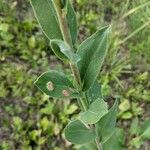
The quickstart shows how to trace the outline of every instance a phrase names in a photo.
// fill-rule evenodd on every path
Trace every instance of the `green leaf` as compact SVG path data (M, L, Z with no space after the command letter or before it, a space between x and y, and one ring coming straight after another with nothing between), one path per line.
M89 88L90 89L86 91L86 94L88 101L90 104L99 98L102 99L103 99L102 92L101 91L101 87L99 83L97 82L99 81L95 81L95 83Z
M93 143L87 143L89 144L82 145L82 146L77 149L79 150L97 150L97 148L95 144Z
M139 149L141 146L142 144L143 146L143 139L139 136L136 137L132 139L131 138L130 144L131 146L137 148L135 149Z
M125 144L125 134L123 129L117 128L115 132L107 142L103 144L103 146L104 150L114 150L115 147L115 150L125 150L124 146Z
M43 30L43 31L47 37L51 40L52 39L62 39L62 36L59 26L56 13L54 7L54 6L51 0L31 0L31 4L32 6L37 19Z
M44 108L39 109L41 110L39 111L43 114L47 114L50 115L52 113L54 106L54 104L52 103L47 104Z
M57 56L62 59L66 60L70 60L72 63L77 64L78 61L80 61L80 56L77 54L73 53L73 51L70 46L66 43L64 41L55 39L56 40L51 40L51 45L52 49Z
M128 99L124 99L119 106L119 110L120 108L121 112L124 112L130 109L131 107L131 105Z
M76 120L71 122L66 126L65 131L65 136L67 140L74 144L83 144L88 143L94 141L96 137L96 133L92 130L88 128L79 120Z
M57 16L52 0L31 0L31 4L33 8L35 15L42 29L45 34L50 40L53 39L63 39L62 36L61 30L60 29L58 20ZM74 10L70 1L63 0L63 4L66 10L66 17L67 21L71 36L73 45L76 41L77 37L77 24L76 15Z
M72 39L72 43L75 44L77 37L77 21L75 12L70 1L71 0L68 0L67 5L67 15L66 16L69 28Z
M41 135L42 130L41 132L41 130L32 130L31 132L30 130L29 137L30 139L36 142L37 142L38 137L42 136Z
M137 117L135 118L134 118L131 125L130 130L129 130L131 135L139 135L140 132L139 121Z
M101 138L101 141L104 143L112 136L115 130L117 116L118 108L118 100L116 100L114 104L106 115L103 116L96 125L96 128L99 138Z
M19 131L23 128L22 123L23 125L23 120L19 117L13 117L13 127L17 129Z
M108 111L108 107L106 102L102 99L98 99L92 103L89 107L89 108L85 113L84 111L81 115L81 119L84 123L89 124L94 124L98 122Z
M55 71L49 71L44 73L35 81L35 85L42 91L46 94L50 96L50 97L59 98L74 98L79 97L78 93L74 91L73 85L72 84L66 76L62 73Z
M99 30L94 34L86 40L79 46L79 50L76 52L81 56L81 60L78 64L81 77L83 84L83 90L87 90L92 86L96 79L99 73L103 62L107 52L107 46L108 38L109 28L107 27L105 27Z
M34 49L36 45L36 43L35 36L31 36L28 40L28 44L30 48Z
M50 122L48 118L46 117L43 118L39 121L40 125L40 127L44 130L42 131L46 131L50 126Z
M150 127L148 127L141 136L142 136L142 138L146 139L150 139Z
M142 125L141 129L141 133L145 132L146 129L150 127L150 120L145 120L143 124Z
M131 119L133 116L132 112L126 111L128 112L124 112L121 116L122 119Z

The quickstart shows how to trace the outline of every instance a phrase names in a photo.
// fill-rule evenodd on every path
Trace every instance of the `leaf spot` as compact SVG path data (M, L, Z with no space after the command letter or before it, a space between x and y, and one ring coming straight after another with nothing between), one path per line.
M53 91L54 90L54 86L52 82L50 80L47 84L47 88L49 91Z
M64 91L63 89L62 94L66 97L70 96L70 95L69 91L65 90Z

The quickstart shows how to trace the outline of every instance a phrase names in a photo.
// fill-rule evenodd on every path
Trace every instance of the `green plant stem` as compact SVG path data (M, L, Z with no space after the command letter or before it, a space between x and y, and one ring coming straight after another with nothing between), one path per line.
M61 8L61 1L59 0L53 0L53 3L57 14L60 27L61 31L64 41L70 45L72 49L73 50L74 50L73 47L70 33L68 27L66 18L66 14ZM81 80L78 68L76 64L70 64L71 69L73 73L78 84L79 85L81 84Z
M97 149L99 150L103 150L103 148L101 142L100 142L98 137L97 139L96 137L95 142L97 146ZM95 129L95 125L90 125L90 129L91 127L94 131Z
M73 51L73 47L70 34L67 23L65 11L64 13L63 10L61 8L61 1L59 0L54 0L53 3L57 14L60 27L61 31L61 32L63 36L64 41L70 45ZM78 68L76 65L77 64L71 64L70 62L70 67L74 75L75 79L76 82L77 80L77 84L76 85L78 89L80 89L81 92L80 84L81 86L81 80ZM82 99L81 99L78 101L79 105L84 112L85 110L85 106L86 106L84 102L83 103Z
M64 41L67 42L72 48L72 43L70 34L68 28L67 21L66 20L66 16L65 12L62 11L61 6L61 1L59 0L53 0L53 3L58 17L59 25L60 23L60 28Z
M67 23L66 17L66 13L61 9L61 1L59 0L53 0L53 2L57 15L61 31L64 41L70 45L73 50L73 47L71 37ZM77 81L79 92L80 90L81 94L82 97L79 102L80 107L82 107L83 111L86 111L88 108L88 104L85 94L82 90L82 84L80 74L78 68L76 64L70 64L70 66L76 81ZM102 146L98 139L96 139L95 142L97 146L98 150L103 150ZM95 126L93 125L94 128L92 129L95 129ZM90 127L92 128L91 125Z
M100 143L98 138L97 137L95 141L98 149L99 150L103 150L102 144Z

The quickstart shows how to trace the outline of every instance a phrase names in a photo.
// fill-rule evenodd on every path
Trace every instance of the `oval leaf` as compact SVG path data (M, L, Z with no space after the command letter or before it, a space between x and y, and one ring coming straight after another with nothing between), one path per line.
M115 130L117 116L118 108L118 100L116 100L114 104L107 114L102 117L96 125L96 128L99 138L101 138L102 142L105 143L113 134Z
M84 123L89 124L94 124L98 122L108 111L108 107L106 102L102 99L98 99L96 100L90 105L88 110L87 111L82 113L81 115L81 119Z
M53 39L62 39L62 37L61 30L60 30L58 22L56 13L54 7L54 6L51 0L31 0L31 4L33 8L35 15L45 34L50 40Z
M49 71L44 73L35 81L35 85L42 91L46 94L51 97L58 98L75 98L79 97L78 93L74 91L73 85L72 84L66 76L62 73L55 71Z
M88 143L94 141L96 137L96 133L92 130L87 128L80 120L76 120L71 122L66 126L65 131L65 136L67 140L74 144L83 144Z
M62 59L62 55L64 60L68 60L75 64L77 64L78 61L80 61L80 56L77 54L73 53L73 51L69 45L63 41L61 40L51 40L51 47L54 52L57 56L60 56L60 54Z
M81 44L78 51L76 52L81 56L81 60L78 64L81 77L83 84L83 90L88 90L95 81L98 75L105 57L107 52L107 45L109 29L108 27L105 27L99 30L94 34L86 40Z

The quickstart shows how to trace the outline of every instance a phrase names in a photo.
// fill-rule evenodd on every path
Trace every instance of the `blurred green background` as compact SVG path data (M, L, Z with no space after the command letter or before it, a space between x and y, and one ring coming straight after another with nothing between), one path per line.
M69 70L67 65L62 63L56 59L49 46L49 42L43 34L34 16L29 0L0 0L0 150L74 150L74 147L64 140L63 129L71 117L75 115L79 112L76 100L71 100L62 101L50 99L36 88L33 84L34 80L43 72L55 68L58 70L63 70L69 74ZM120 96L121 100L119 108L118 121L118 125L124 132L121 137L121 143L126 150L150 150L150 143L147 138L143 139L140 134L142 129L150 125L150 37L150 0L144 0L74 0L73 3L77 13L79 28L79 43L96 31L96 29L108 24L113 24L109 45L109 52L106 59L99 77L99 80L102 85L102 89L106 100L111 103L114 96Z

